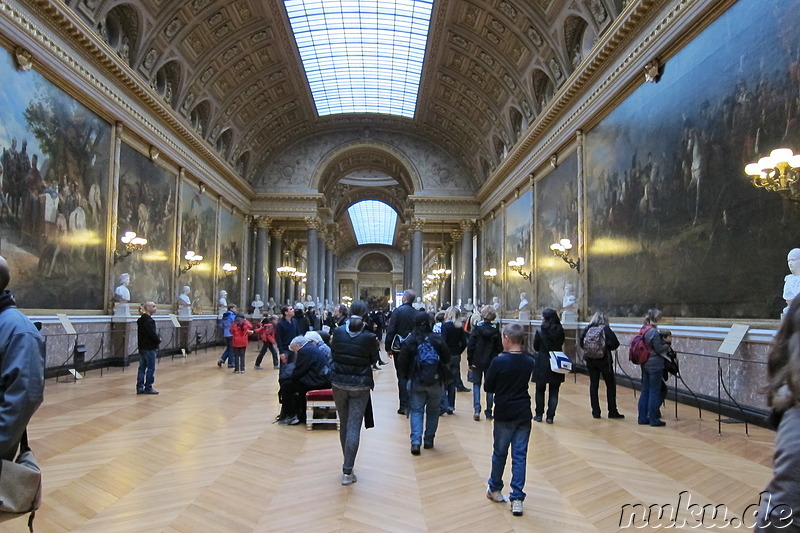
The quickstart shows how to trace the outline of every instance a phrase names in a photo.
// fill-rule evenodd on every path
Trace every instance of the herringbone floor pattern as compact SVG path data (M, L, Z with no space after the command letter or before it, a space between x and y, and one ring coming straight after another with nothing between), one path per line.
M666 406L667 428L637 426L633 391L619 388L620 409L628 416L624 421L590 418L586 377L569 378L563 387L555 425L534 424L528 456L525 515L513 518L507 504L494 503L484 498L492 447L492 422L472 420L471 393L458 393L456 415L442 417L434 448L415 458L409 452L407 418L397 415L396 379L391 364L377 373L373 400L377 427L363 432L356 470L359 482L346 488L340 485L341 454L336 430L321 427L310 432L303 427L271 424L278 411L276 373L271 369L238 375L216 367L217 349L174 359L164 358L157 366L156 383L160 396L135 396L135 367L92 372L76 383L48 381L45 401L28 430L45 473L44 501L34 523L37 532L309 532L356 531L595 532L620 532L624 505L681 504L689 503L724 505L729 518L740 518L748 505L755 503L770 476L773 432L753 427L748 438L742 425L725 425L719 438L714 415L683 406L676 421L673 404ZM0 524L0 531L26 531L23 519ZM672 530L698 531L697 522L672 524ZM638 517L640 529L654 528L658 521L653 513L645 524ZM255 348L252 344L247 359L252 364ZM691 517L685 508L676 518Z

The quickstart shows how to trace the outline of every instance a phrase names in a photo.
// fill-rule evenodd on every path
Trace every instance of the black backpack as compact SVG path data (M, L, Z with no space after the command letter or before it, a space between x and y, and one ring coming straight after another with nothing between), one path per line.
M436 349L426 336L424 341L418 345L415 361L415 379L422 385L428 386L433 385L440 381L439 366L439 355Z

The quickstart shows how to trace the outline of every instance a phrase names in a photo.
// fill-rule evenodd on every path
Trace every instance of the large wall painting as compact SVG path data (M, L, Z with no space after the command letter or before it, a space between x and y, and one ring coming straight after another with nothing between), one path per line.
M649 306L659 306L667 316L700 317L778 318L784 304L781 299L788 250L800 246L798 209L774 193L754 188L742 169L745 164L781 145L800 151L800 76L800 25L786 23L786 13L800 13L800 0L744 0L737 3L666 64L660 83L641 86L586 136L586 163L589 224L589 290L591 307L607 309L613 315L641 317ZM753 21L758 21L758 33L767 39L753 39Z
M524 259L523 271L530 273L532 269L531 250L532 216L533 211L532 200L532 191L530 189L509 204L505 212L505 254L503 268L506 272L506 294L503 308L510 312L508 316L516 317L519 307L521 294L525 293L527 299L533 299L533 284L525 279L519 274L510 270L506 263L519 257Z
M179 253L181 267L186 267L185 254L190 250L203 257L203 262L178 277L178 290L187 284L192 290L192 307L195 314L206 312L217 313L217 298L214 294L214 265L216 258L217 212L217 202L188 181L183 181L180 185L180 218L181 234Z
M229 206L221 206L219 213L219 239L220 253L217 267L220 278L219 289L228 291L228 304L237 304L242 312L246 311L250 303L241 301L242 297L241 284L243 269L243 254L245 225L243 216L238 210L233 214ZM220 268L226 263L230 263L238 268L234 273L226 275Z
M0 76L3 80L3 89L0 93L0 137L2 173L2 193L0 201L0 253L8 260L11 271L11 288L20 307L43 309L100 309L104 307L105 240L108 231L107 222L110 147L112 130L109 124L34 71L18 72L13 65L9 53L0 56Z
M537 215L535 234L537 264L536 273L537 295L536 310L540 313L544 308L562 309L565 295L572 285L572 292L577 292L579 274L561 259L553 255L550 245L565 238L571 239L573 245L572 258L577 259L577 226L578 222L577 169L577 156L573 154L535 184Z
M503 251L502 245L504 236L503 226L504 218L503 212L501 210L494 218L490 218L485 221L483 244L483 269L488 270L494 267L498 273L497 277L493 279L486 279L484 285L484 295L482 301L485 303L492 303L492 298L502 298L502 291L504 274Z
M123 142L121 147L118 204L117 240L128 230L149 240L145 250L131 255L113 267L115 286L118 275L124 271L131 275L131 301L141 302L152 300L161 304L172 304L177 297L171 289L174 260L176 227L176 175L165 169Z

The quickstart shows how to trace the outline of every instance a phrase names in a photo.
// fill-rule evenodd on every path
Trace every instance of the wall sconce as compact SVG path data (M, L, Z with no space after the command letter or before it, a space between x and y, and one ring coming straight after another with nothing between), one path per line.
M493 281L496 277L498 273L496 269L497 268L490 268L490 269L483 272L484 277L489 281Z
M531 273L522 271L522 267L525 263L525 259L522 257L517 257L516 259L508 262L508 265L511 270L516 272L529 282L531 281L532 277Z
M763 157L756 162L745 165L744 172L752 177L753 184L757 187L780 193L792 201L800 202L800 187L798 183L800 176L798 169L800 165L800 154L794 154L790 148L779 148L772 151L768 157Z
M581 260L575 261L568 257L569 253L573 246L570 239L561 239L560 241L550 245L550 248L555 256L561 257L572 269L576 269L580 272L579 264Z
M290 277L296 272L296 268L288 265L284 265L276 269L276 270L280 278L285 278Z
M128 231L120 239L124 246L123 252L118 249L114 250L114 265L126 258L133 252L142 250L147 243L147 239L141 237L137 237L135 232Z
M201 194L205 192L206 190L206 186L202 183L200 183L199 186L199 190Z
M227 262L223 264L221 268L223 272L223 276L229 276L231 275L239 269L235 266L228 262Z
M184 268L179 266L179 275L185 274L187 272L195 266L196 266L203 260L203 256L195 254L195 251L188 250L184 258L187 262L187 264Z

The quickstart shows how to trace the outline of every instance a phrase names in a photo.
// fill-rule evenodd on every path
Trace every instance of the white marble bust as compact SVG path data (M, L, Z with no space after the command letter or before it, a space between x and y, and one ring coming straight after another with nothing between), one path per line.
M261 300L261 296L258 294L256 294L254 300L250 303L253 308L253 316L260 316L262 312L262 309L265 303Z
M466 312L471 313L475 309L475 305L473 303L473 299L468 297L466 305L465 303L462 309Z
M495 311L499 311L501 307L501 305L499 297L495 296L493 297L492 298L492 306L497 310Z
M115 298L117 302L122 303L127 303L131 301L130 292L128 286L130 283L130 275L127 273L122 273L119 277L119 285L115 289Z
M576 308L577 298L574 292L574 285L570 283L566 283L564 289L565 292L563 300L563 309L568 310L574 311Z
M415 302L411 305L416 309L419 310L425 308L425 304L422 303L421 297L417 297Z
M800 293L800 248L795 248L788 253L787 260L788 267L791 273L785 277L783 293L783 298L786 302L786 308L783 309L782 316L786 313L790 304Z
M189 286L183 286L181 292L178 296L177 302L178 308L178 316L188 316L192 314L191 308L192 304L190 296L191 290Z
M219 298L218 303L220 307L224 307L227 309L228 302L227 301L227 296L228 294L226 290L220 290L218 294L219 294Z
M275 298L271 297L268 300L267 305L268 311L271 313L275 313L276 304L274 299Z
M523 292L524 293L520 293L520 297L519 310L521 311L525 310L529 310L529 303L527 299L527 294Z

